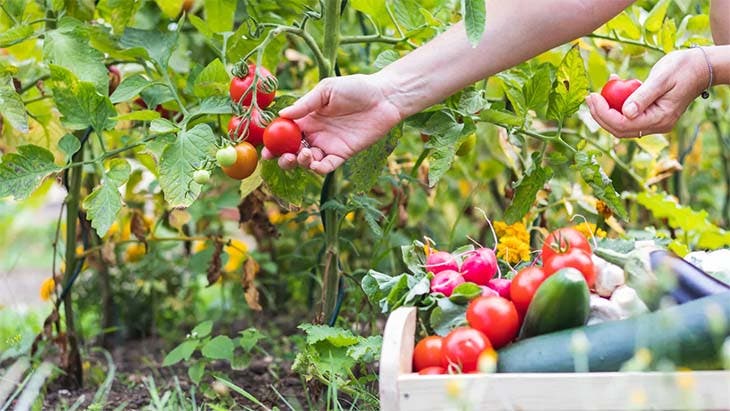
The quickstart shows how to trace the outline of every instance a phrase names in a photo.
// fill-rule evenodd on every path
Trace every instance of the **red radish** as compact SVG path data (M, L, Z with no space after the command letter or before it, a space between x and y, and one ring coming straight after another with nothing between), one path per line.
M440 272L433 277L431 281L431 292L438 292L443 294L448 297L452 294L454 289L459 285L465 282L465 281L462 275L456 271L450 270L446 270Z
M511 280L503 278L494 278L488 281L487 286L492 289L496 291L501 297L506 299L511 300L510 292Z
M443 271L448 270L459 271L459 266L457 261L455 257L449 253L444 251L438 251L430 254L426 259L426 264L425 266L427 271L437 274Z
M461 271L466 281L472 282L481 285L487 285L488 281L493 278L497 271L497 260L493 250L486 248L480 248L468 254L461 267Z
M498 292L495 290L487 286L482 285L478 287L480 287L482 291L481 294L481 296L500 296Z

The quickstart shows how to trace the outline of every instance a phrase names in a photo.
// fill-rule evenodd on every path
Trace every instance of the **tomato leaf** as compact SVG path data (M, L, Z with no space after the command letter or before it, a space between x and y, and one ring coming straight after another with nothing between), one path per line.
M345 171L346 179L352 183L354 192L367 192L376 184L386 165L388 157L394 150L403 134L403 128L402 124L393 128L386 138L381 139L376 143L365 150L357 154L352 158L346 162Z
M48 64L62 67L73 73L73 77L81 81L90 83L97 92L103 96L107 96L109 79L108 71L104 64L104 55L89 45L88 33L80 21L69 17L62 17L58 24L58 28L47 32L43 44L44 59Z
M60 139L58 143L58 147L62 150L67 157L67 161L70 162L72 157L81 147L80 141L75 135L71 134L66 134Z
M192 204L200 193L201 186L193 181L192 174L206 160L213 161L217 140L212 130L207 124L199 124L189 130L179 132L177 138L165 147L162 153L159 166L160 172L160 184L165 198L172 207L186 207Z
M606 203L616 216L625 220L627 216L625 208L619 195L616 191L611 180L597 162L595 153L576 152L575 157L575 164L573 167L579 171L583 179L593 190L593 194L599 199Z
M153 85L154 83L150 81L140 74L135 74L122 80L122 81L114 92L110 97L111 102L114 104L130 100L141 93L146 88Z
M0 34L0 48L4 48L9 47L22 42L34 34L33 27L29 25L21 24L6 30Z
M485 30L486 18L486 2L483 0L462 0L462 6L464 10L464 20L467 37L473 48L476 47L480 41Z
M169 60L178 43L178 33L174 31L145 30L133 28L126 28L120 42L121 45L129 49L135 48L144 49L151 60L155 61L161 70L167 70Z
M481 120L487 122L505 127L521 127L523 123L523 119L517 116L513 113L501 110L491 109L481 111L480 116Z
M79 81L72 72L60 66L51 65L51 87L56 105L63 116L61 121L69 128L75 130L86 129L89 125L97 132L113 128L116 122L112 118L117 114L108 97L97 92L92 83Z
M259 161L256 168L252 174L248 177L242 180L240 186L240 198L244 198L246 197L263 184L262 171L262 163L263 162Z
M166 17L170 19L174 19L181 13L183 2L183 0L155 0L155 2Z
M515 186L515 194L512 202L505 211L505 222L512 224L522 219L530 209L535 200L537 194L551 178L554 171L550 168L544 168L540 166L540 157L537 155L533 157L533 164L526 172L519 182Z
M414 0L400 0L392 3L394 14L397 20L407 28L410 30L422 25L425 24L425 18L419 11L420 7L419 3Z
M183 342L176 347L169 353L166 356L163 361L163 366L170 366L175 364L183 360L189 360L191 356L195 350L198 346L199 342L197 339L191 339Z
M400 55L395 50L388 49L378 54L373 64L375 68L381 69L400 58Z
M311 174L307 171L301 168L297 168L290 170L282 170L278 165L276 160L263 160L261 163L261 176L273 194L282 199L294 205L300 205L303 200L305 192L307 186L306 182L312 178Z
M647 18L644 23L644 28L649 32L654 33L659 31L662 25L667 12L668 8L670 4L670 0L659 0L648 14Z
M24 133L29 133L28 116L22 98L15 90L10 76L0 76L0 116L19 132Z
M211 30L218 33L229 31L233 29L234 18L236 14L236 10L237 2L228 0L205 0L205 5L204 10L207 23Z
M128 179L131 172L131 168L128 162L124 159L113 159L109 164L109 169L105 171L102 183L93 190L83 201L83 206L87 211L87 218L100 237L104 236L115 221L119 212L122 207L122 199L118 187L124 184Z
M566 54L558 67L555 85L550 95L548 111L547 113L548 117L562 122L568 117L576 113L588 94L589 90L589 81L586 69L578 47L574 45Z
M137 12L142 4L142 2L131 0L100 0L97 5L96 9L99 16L103 18L107 23L111 25L115 33L121 33L129 23Z
M202 98L206 97L226 95L228 91L230 81L230 77L223 64L220 60L216 58L201 71L195 79L195 82L193 88L193 93L198 97Z
M52 153L44 148L34 145L22 145L17 148L18 153L8 153L2 156L2 162L0 165L0 198L11 195L17 200L21 200L27 198L41 183L47 176L62 169L54 163L54 158Z

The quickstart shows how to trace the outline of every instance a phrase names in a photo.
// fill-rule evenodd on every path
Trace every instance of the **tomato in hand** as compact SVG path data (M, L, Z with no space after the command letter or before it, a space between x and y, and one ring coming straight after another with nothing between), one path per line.
M419 371L418 372L419 375L442 375L447 373L447 372L446 368L439 366L432 366L423 369Z
M265 147L275 156L280 156L286 153L290 153L294 154L298 153L301 147L302 134L298 125L293 121L289 119L279 117L272 121L265 129L263 135L263 142Z
M470 302L466 311L466 320L471 327L484 333L491 343L494 349L498 349L506 345L516 337L519 331L520 323L518 313L513 303L508 300L498 296L488 296L484 297L478 297Z
M242 180L250 176L255 171L258 160L258 155L256 149L249 142L241 142L235 146L236 154L236 160L234 164L229 167L222 167L223 172L232 178Z
M573 268L581 272L585 279L589 289L592 289L595 283L596 275L596 269L590 254L581 249L574 248L565 253L555 255L543 262L543 268L546 275L549 276L564 268Z
M443 352L445 357L449 364L453 364L458 367L462 373L468 373L476 370L479 356L484 350L492 348L489 340L485 334L480 331L470 327L460 327L451 331L443 340Z
M535 266L531 266L520 270L516 276L512 280L510 287L510 297L516 309L522 314L526 312L533 297L538 288L547 277L542 268Z
M229 90L231 98L233 102L247 107L251 105L253 91L252 86L256 68L255 64L249 64L247 73L245 77L238 77L234 76L230 84ZM261 109L268 107L275 98L275 89L267 90L265 79L272 76L270 72L265 67L259 67L259 79L257 84L256 97L257 106Z
M426 337L418 342L415 347L413 357L413 369L418 372L430 367L446 367L448 364L443 352L443 337L435 335Z
M543 263L558 254L562 254L574 249L579 249L589 254L593 252L587 238L580 232L571 227L566 227L555 230L546 237L542 247L542 257Z
M459 265L455 257L451 254L445 251L437 251L429 254L426 258L425 267L427 271L432 273L437 274L442 271L449 270L455 271L459 271Z
M618 79L614 79L608 81L601 90L601 95L605 98L608 103L609 107L622 113L622 107L629 96L642 85L641 81L634 79L624 80Z
M245 141L257 147L263 144L263 134L266 126L265 121L259 110L252 110L250 116L250 126L247 118L235 116L231 118L228 124L228 132L229 136L233 141L242 136L247 134Z

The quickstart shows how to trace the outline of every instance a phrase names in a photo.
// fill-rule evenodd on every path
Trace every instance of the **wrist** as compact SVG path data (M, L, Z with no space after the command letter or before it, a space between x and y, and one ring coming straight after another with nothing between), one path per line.
M423 106L421 104L429 99L424 93L427 88L426 82L422 78L416 77L409 73L400 73L391 65L371 75L375 84L379 87L385 99L397 109L401 120L404 120L414 114L418 113L429 105Z
M712 85L725 85L730 84L730 45L725 45L721 46L704 47L709 63L712 67L713 73L713 78Z

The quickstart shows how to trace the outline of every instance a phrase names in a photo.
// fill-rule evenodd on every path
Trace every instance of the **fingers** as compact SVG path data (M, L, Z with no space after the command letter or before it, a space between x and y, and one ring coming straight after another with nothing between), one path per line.
M621 138L629 138L669 131L674 123L675 120L673 116L664 112L657 106L652 106L634 119L630 119L626 117L619 112L610 108L606 100L601 96L597 94L591 94L586 100L590 111L595 120L605 129L615 136Z
M316 87L300 98L295 103L289 107L283 109L278 113L282 117L292 119L299 119L325 106L329 98L330 88L330 81L323 80Z
M333 171L344 163L345 159L341 157L334 155L327 155L320 161L312 161L309 168L319 174L327 174Z
M279 157L278 162L279 167L285 170L289 170L295 168L297 165L297 155L289 153L286 153Z
M659 73L653 71L642 85L629 96L622 107L622 111L625 116L630 119L634 119L650 107L656 100L665 95L671 86L668 82L664 80L664 76Z

